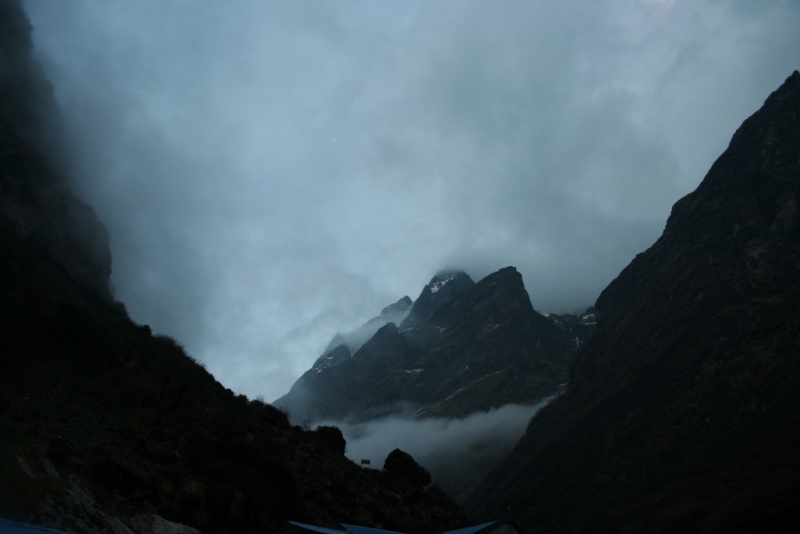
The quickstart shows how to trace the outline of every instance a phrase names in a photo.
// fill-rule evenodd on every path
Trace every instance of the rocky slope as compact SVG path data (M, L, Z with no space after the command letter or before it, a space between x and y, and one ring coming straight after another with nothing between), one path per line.
M18 2L3 0L0 4L0 152L2 159L0 213L0 482L0 517L36 523L74 532L114 534L272 532L287 518L332 527L344 522L411 532L436 532L463 525L464 513L436 488L422 489L417 479L400 474L360 468L344 456L345 442L339 429L327 427L311 432L290 425L285 412L235 394L218 383L172 339L151 334L149 327L134 324L107 291L110 260L104 231L89 208L77 201L44 156L38 111L53 104L46 91L42 94L35 65L30 58L30 28Z
M372 338L379 329L391 322L399 324L407 317L413 305L413 301L406 295L396 302L384 308L379 316L372 318L359 328L354 331L345 334L337 333L329 343L323 352L313 365L311 371L315 372L322 367L330 367L338 364L347 359L367 341ZM274 403L279 405L282 398Z
M0 341L0 515L83 533L153 533L153 524L165 521L192 527L204 532L269 532L288 519L333 526L343 522L430 533L461 524L464 513L435 488L425 491L401 477L359 467L344 456L345 443L338 429L324 428L311 432L290 425L285 414L270 406L238 396L223 387L169 338L155 337L67 275L53 260L19 239L9 224L0 220Z
M787 532L795 530L800 511L800 307L800 227L797 207L800 196L800 73L795 72L738 131L698 188L675 204L661 239L624 269L597 300L598 329L573 366L568 391L537 415L510 456L489 475L469 499L469 507L481 518L508 514L531 532Z
M107 232L90 207L76 198L60 175L54 171L50 161L57 156L58 140L58 114L51 87L44 77L38 64L32 57L31 28L18 1L0 1L0 20L2 27L0 34L0 217L12 225L20 237L39 248L60 264L71 277L92 289L108 301L112 300L108 281L111 271L111 257Z
M567 333L574 348L577 350L583 347L596 330L596 324L595 307L591 306L582 312L576 312L573 314L566 314L562 315L554 314L544 314L548 319Z
M520 275L512 266L488 276L476 284L463 272L439 273L425 287L401 327L391 322L382 328L352 356L330 352L335 365L315 366L301 377L287 395L276 401L276 405L286 407L295 420L370 419L392 412L411 411L420 416L462 416L512 403L531 404L557 392L567 381L568 367L575 353L569 328L534 311Z
M466 290L474 286L474 282L465 272L458 270L447 270L437 273L423 289L406 318L402 322L398 323L400 330L408 330L419 326L428 321L439 308L453 300Z

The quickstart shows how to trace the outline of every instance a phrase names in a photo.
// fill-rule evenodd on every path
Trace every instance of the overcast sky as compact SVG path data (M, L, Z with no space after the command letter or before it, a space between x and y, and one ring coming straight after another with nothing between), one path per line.
M175 337L226 386L253 397L278 398L307 369L336 332L353 329L405 294L415 298L434 272L445 266L463 267L475 280L509 264L520 269L535 309L564 313L589 305L628 262L658 238L674 201L693 190L739 126L800 63L800 1L728 0L376 1L24 0L34 28L35 50L54 86L72 145L75 188L96 210L111 233L116 293L136 320Z

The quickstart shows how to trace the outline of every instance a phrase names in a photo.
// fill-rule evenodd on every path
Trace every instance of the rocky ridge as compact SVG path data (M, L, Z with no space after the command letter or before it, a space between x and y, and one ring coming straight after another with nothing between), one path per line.
M533 404L555 393L567 381L568 367L575 353L572 336L563 316L544 317L533 309L519 273L512 266L487 276L475 285L465 272L438 273L424 289L400 327L393 323L386 324L352 356L330 353L334 365L324 367L315 365L294 384L291 391L274 404L287 408L294 420L324 421L345 419L366 420L390 413L413 411L418 416L461 417L477 411L484 411L510 403ZM584 327L586 337L590 329L574 317L575 324Z
M800 308L800 219L797 208L800 191L800 73L794 72L735 133L728 148L715 162L698 188L675 204L662 236L651 248L636 257L597 299L598 330L574 362L568 392L538 413L513 451L468 498L468 507L482 519L508 513L526 530L540 532L783 532L793 531L800 513Z
M412 329L428 321L437 310L474 285L473 281L464 271L451 269L438 272L424 288L411 309L408 315L402 322L398 322L399 329L403 331Z
M372 318L359 328L353 331L344 334L338 333L334 336L318 359L314 363L311 370L318 373L321 368L334 366L349 358L382 327L389 323L399 323L403 321L411 310L413 303L409 297L405 296L396 302L384 308L378 316ZM278 399L277 404L282 399Z

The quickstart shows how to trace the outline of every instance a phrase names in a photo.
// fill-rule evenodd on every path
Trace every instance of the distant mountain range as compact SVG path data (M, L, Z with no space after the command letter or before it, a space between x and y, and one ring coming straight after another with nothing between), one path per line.
M294 421L366 420L397 412L413 413L417 417L459 417L509 404L534 404L556 393L567 384L569 367L579 347L588 339L594 328L592 309L581 317L538 314L533 308L519 273L511 266L486 277L476 284L464 271L450 270L435 274L409 309L410 299L406 296L353 334L336 336L313 366L294 384L288 394L272 403L286 409ZM351 353L354 344L346 339L361 339L379 323L384 323L368 341ZM402 321L389 322L387 310L393 310Z
M676 202L660 240L630 263L599 297L595 306L577 315L548 315L534 311L519 272L508 266L475 283L458 269L438 272L414 302L405 296L355 332L338 335L286 396L278 400L298 421L365 420L400 412L412 418L461 417L510 403L531 404L561 393L532 419L521 441L477 484L464 485L466 507L475 520L509 517L530 533L679 532L794 532L800 513L800 72L793 73L737 131L696 191ZM48 159L48 121L55 108L52 91L32 57L31 29L19 1L0 1L0 337L0 517L89 534L272 533L289 519L329 527L347 523L425 534L463 527L468 518L430 479L429 474L402 451L393 451L385 470L363 469L344 456L346 444L340 429L323 425L313 431L291 423L284 412L226 389L173 340L134 323L108 289L111 260L105 229L88 206L77 200Z

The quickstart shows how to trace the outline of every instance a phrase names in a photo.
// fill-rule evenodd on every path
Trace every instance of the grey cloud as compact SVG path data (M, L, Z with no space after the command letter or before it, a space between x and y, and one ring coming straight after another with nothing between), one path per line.
M25 0L34 29L35 50L53 84L71 138L75 187L94 207L111 232L115 287L135 319L176 337L226 385L251 396L279 397L307 369L337 331L351 331L405 294L414 295L444 265L461 266L475 279L510 263L520 269L536 309L564 313L589 304L631 258L657 239L673 202L694 188L735 129L798 64L800 5L787 0L756 5L738 0L626 0L543 2L267 2Z

